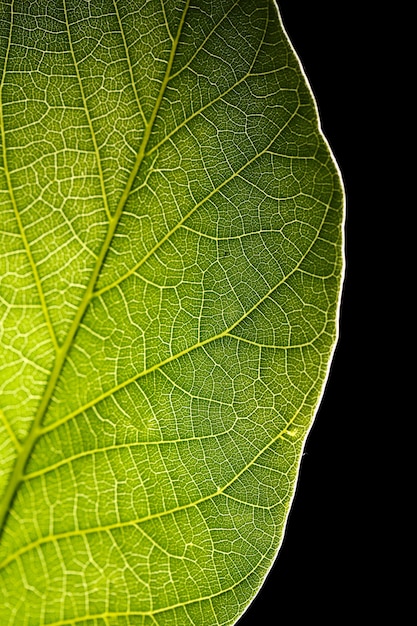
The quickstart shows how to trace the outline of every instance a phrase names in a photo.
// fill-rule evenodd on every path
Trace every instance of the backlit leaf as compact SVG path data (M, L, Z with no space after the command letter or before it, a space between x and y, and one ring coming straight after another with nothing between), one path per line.
M342 267L343 192L338 171L321 132L312 95L271 0L0 0L0 624L6 626L227 626L235 623L262 584L279 548L297 476L302 448L323 389L337 332L337 313Z

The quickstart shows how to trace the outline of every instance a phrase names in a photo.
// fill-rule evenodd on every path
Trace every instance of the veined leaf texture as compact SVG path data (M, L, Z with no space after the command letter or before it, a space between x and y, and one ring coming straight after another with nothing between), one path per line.
M319 126L315 103L272 0L0 0L0 622L2 626L227 626L235 623L258 590L277 554L294 490L302 448L323 389L337 333L337 315L342 269L343 191L339 173Z

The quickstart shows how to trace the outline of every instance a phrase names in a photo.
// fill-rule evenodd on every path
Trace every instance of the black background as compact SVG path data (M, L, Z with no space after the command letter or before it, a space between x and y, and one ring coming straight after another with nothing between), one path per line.
M361 341L357 332L364 315L365 295L360 308L363 265L362 245L368 234L361 215L364 198L362 177L364 170L363 153L357 148L361 130L357 111L366 112L366 92L363 88L362 77L367 68L363 53L367 23L353 3L292 0L279 0L281 14L288 34L300 58L318 104L322 127L342 172L347 194L347 217L345 229L347 258L340 324L340 335L324 396L306 445L298 484L283 543L277 559L262 589L239 622L237 626L274 626L280 624L320 624L365 623L357 620L366 585L368 562L358 537L367 532L360 506L364 481L364 438L357 434L365 382L363 362L354 358Z

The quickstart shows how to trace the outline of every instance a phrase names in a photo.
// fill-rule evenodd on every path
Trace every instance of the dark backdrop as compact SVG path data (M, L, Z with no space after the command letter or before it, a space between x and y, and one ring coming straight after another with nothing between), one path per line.
M358 497L364 482L362 460L364 451L357 427L361 412L359 387L363 384L363 363L352 364L358 344L356 319L358 296L353 297L361 272L359 259L364 228L360 218L361 182L361 157L357 150L357 112L361 98L360 83L365 61L362 57L362 15L351 3L319 0L278 0L284 24L303 65L318 104L323 129L341 169L347 191L348 220L346 224L347 268L342 301L339 339L325 393L305 448L298 485L283 544L276 562L259 594L239 622L237 626L269 626L282 625L360 623L355 620L367 572L367 562L359 552L357 540L363 525Z

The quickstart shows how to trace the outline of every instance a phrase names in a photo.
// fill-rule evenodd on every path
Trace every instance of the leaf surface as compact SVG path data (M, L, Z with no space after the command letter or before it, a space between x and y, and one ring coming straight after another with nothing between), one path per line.
M7 626L69 625L100 626L227 626L235 623L260 586L278 551L292 497L303 444L319 401L335 341L342 262L343 193L339 173L320 130L316 108L301 68L284 31L272 0L59 0L0 0L0 624Z

